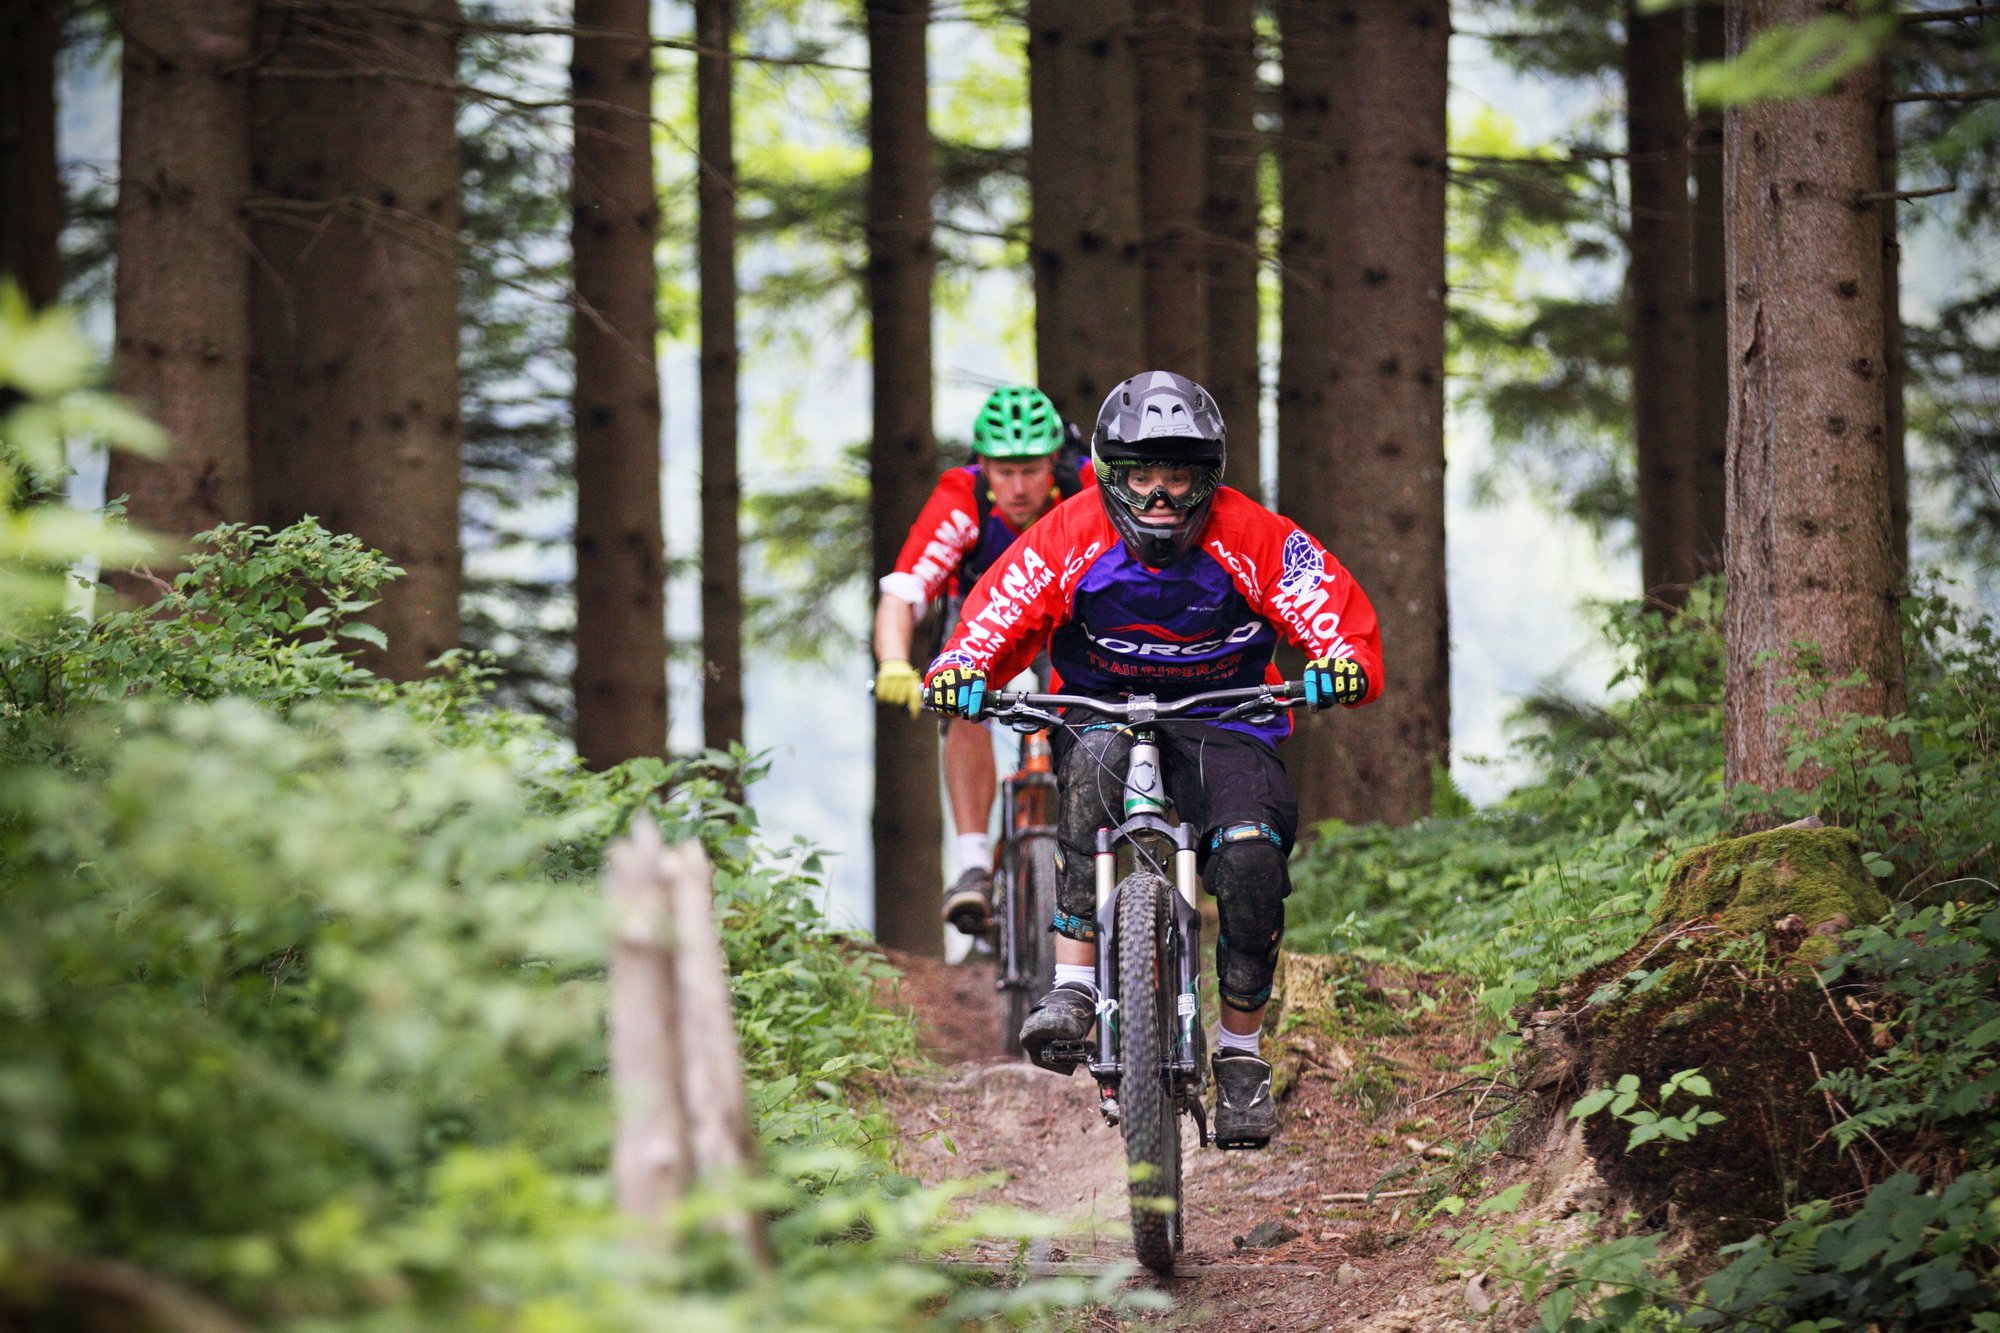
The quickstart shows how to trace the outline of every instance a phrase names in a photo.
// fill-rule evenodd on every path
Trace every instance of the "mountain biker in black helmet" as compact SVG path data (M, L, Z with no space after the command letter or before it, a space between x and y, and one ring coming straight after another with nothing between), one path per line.
M1227 438L1218 409L1200 385L1171 372L1148 372L1117 385L1100 409L1091 443L1098 493L1068 499L1012 545L981 577L965 601L960 623L926 675L926 703L937 711L977 718L988 680L1004 682L1046 640L1055 691L1102 697L1147 693L1163 699L1281 679L1270 659L1280 635L1307 650L1306 698L1313 707L1361 705L1380 695L1383 675L1377 617L1360 586L1311 535L1221 482ZM1195 826L1205 885L1218 901L1217 975L1223 1010L1214 1059L1217 1142L1260 1147L1277 1129L1268 1065L1258 1053L1261 1018L1270 993L1289 885L1286 860L1297 830L1296 800L1275 746L1290 733L1288 713L1266 722L1179 720L1156 723L1167 787L1185 821ZM1094 1033L1096 928L1093 859L1095 830L1118 823L1128 734L1117 726L1093 722L1055 736L1060 783L1057 985L1031 1012L1020 1037L1031 1058L1049 1068L1051 1043L1087 1041Z

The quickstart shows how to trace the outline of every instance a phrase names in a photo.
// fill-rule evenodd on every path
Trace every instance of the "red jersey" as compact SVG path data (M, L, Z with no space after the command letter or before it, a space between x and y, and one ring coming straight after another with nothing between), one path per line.
M983 669L991 680L1008 681L1048 642L1053 672L1052 690L1107 697L1146 692L1165 699L1280 679L1271 657L1280 636L1316 657L1354 659L1369 682L1364 704L1380 696L1384 682L1378 621L1364 590L1324 547L1290 520L1265 509L1234 488L1220 487L1199 545L1163 568L1145 566L1125 547L1095 494L1081 494L1063 503L1013 543L976 583L962 607L960 621L926 675L948 665ZM1264 724L1227 724L1275 742L1290 732L1289 716Z
M891 573L880 580L879 589L911 604L920 613L947 590L962 596L1021 533L990 502L983 503L981 469L977 463L951 469L942 476L913 526ZM1076 488L1086 490L1096 485L1096 477L1087 458L1080 465ZM1058 495L1069 493L1069 487L1054 487Z

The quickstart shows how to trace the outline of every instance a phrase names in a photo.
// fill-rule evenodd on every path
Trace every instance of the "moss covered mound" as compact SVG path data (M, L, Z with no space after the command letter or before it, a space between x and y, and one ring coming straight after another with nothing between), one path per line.
M1888 906L1863 865L1857 836L1842 828L1788 827L1699 846L1676 861L1647 936L1625 954L1564 983L1532 1024L1520 1078L1560 1115L1581 1092L1637 1077L1645 1106L1655 1105L1661 1087L1681 1070L1700 1069L1714 1090L1702 1105L1727 1117L1700 1130L1691 1142L1626 1148L1631 1126L1602 1113L1585 1122L1585 1142L1608 1183L1646 1218L1664 1222L1668 1210L1703 1230L1734 1239L1778 1220L1797 1198L1832 1197L1855 1186L1855 1173L1827 1133L1833 1112L1816 1086L1822 1075L1866 1061L1867 1025L1837 1008L1816 975L1846 927L1880 917Z
M1720 926L1744 934L1767 930L1784 918L1797 915L1807 931L1845 915L1848 925L1874 920L1889 908L1861 860L1859 839L1850 829L1791 827L1708 843L1683 855L1674 865L1653 917L1656 927L1711 918Z
M1800 1197L1828 1197L1854 1185L1853 1170L1834 1148L1826 1099L1813 1088L1822 1075L1865 1060L1865 1031L1837 1012L1812 973L1780 939L1768 944L1710 928L1680 937L1648 959L1630 955L1597 992L1602 1001L1586 1011L1584 1042L1589 1054L1578 1086L1611 1086L1624 1074L1638 1076L1648 1105L1678 1071L1699 1068L1714 1089L1703 1105L1726 1116L1722 1123L1703 1127L1691 1142L1626 1150L1629 1126L1605 1115L1586 1122L1585 1141L1608 1181L1648 1216L1670 1206L1685 1220L1732 1240L1782 1219L1786 1205ZM1686 1111L1686 1098L1665 1110Z

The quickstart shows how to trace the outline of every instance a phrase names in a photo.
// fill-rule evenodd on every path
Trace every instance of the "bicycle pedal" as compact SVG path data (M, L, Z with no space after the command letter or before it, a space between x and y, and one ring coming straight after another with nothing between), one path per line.
M1217 1149L1225 1151L1242 1151L1259 1150L1268 1147L1270 1140L1266 1138L1242 1138L1225 1140L1218 1137L1214 1141L1214 1145Z
M1031 1062L1039 1067L1064 1076L1072 1075L1077 1068L1088 1062L1091 1055L1090 1043L1083 1041L1056 1041L1045 1044L1038 1052L1029 1052Z

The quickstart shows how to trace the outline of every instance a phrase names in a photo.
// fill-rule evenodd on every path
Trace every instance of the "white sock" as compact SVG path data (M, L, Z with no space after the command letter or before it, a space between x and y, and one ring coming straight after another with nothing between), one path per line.
M990 839L985 832L959 833L955 836L955 845L961 871L975 868L990 869L992 860Z
M1055 984L1059 986L1069 983L1078 983L1096 994L1096 969L1094 964L1069 964L1057 963L1054 970Z
M1218 1024L1217 1037L1217 1050L1232 1050L1258 1054L1260 1045L1261 1029L1244 1034L1235 1033Z

